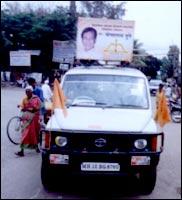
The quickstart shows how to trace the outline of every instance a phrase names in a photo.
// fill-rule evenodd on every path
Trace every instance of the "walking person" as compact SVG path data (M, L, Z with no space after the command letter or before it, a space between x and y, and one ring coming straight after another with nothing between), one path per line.
M40 121L42 124L43 120L43 117L45 112L44 101L43 92L41 88L42 87L37 86L36 80L33 78L29 78L27 82L28 82L29 85L33 87L33 94L38 96L41 102L40 117Z
M22 113L22 135L20 147L21 150L15 154L19 156L24 156L24 149L27 148L35 148L36 152L39 153L40 151L38 147L38 141L40 128L39 119L39 115L41 103L39 98L35 95L33 95L33 90L32 86L28 86L25 88L26 96L23 100L21 105L20 105Z
M167 84L167 86L165 90L165 94L168 99L170 99L170 98L172 95L172 90L169 84Z
M164 86L163 84L159 84L159 88L157 93L156 96L156 111L154 119L160 126L161 129L166 123L167 123L171 121L169 109L168 107L166 98L165 93L163 88Z
M52 104L52 100L53 94L51 89L49 85L49 80L45 80L43 85L42 86L43 95L44 99L44 106L45 110L44 115L44 123L45 125L48 121L51 115Z
M38 96L43 103L44 98L43 100L43 92L41 88L42 87L37 86L36 80L33 78L29 78L28 80L28 84L33 87L33 94Z
M45 80L43 86L42 84L42 88L43 94L44 102L51 102L52 100L52 98L53 94L49 85L49 80Z

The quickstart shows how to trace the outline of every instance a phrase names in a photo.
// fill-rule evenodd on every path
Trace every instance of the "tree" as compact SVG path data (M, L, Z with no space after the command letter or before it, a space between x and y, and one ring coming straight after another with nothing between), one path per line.
M168 55L168 59L173 70L173 77L176 78L178 77L179 63L179 48L175 45L173 45L169 47Z
M149 76L153 79L155 79L157 76L157 71L158 71L160 70L161 62L159 59L151 55L149 55L145 57L144 61L147 66L145 70L145 74L148 76Z
M89 17L100 18L105 17L111 19L122 19L122 18L125 14L125 10L124 8L125 2L121 2L120 4L116 5L111 4L109 1L81 1L81 5L82 4L84 9L82 15L84 14L85 16Z
M65 8L60 6L58 7L52 12L48 9L41 7L32 11L29 6L23 9L20 7L18 12L17 9L17 4L11 4L11 6L6 9L1 11L1 28L0 51L1 59L0 63L4 66L4 65L9 66L9 51L13 50L26 49L37 49L41 50L40 59L44 68L51 67L52 63L52 40L68 40L76 38L76 17L71 15L70 16L69 8ZM14 9L13 5L16 7ZM41 67L39 66L39 67L41 71Z
M143 71L143 68L148 66L146 64L144 61L145 55L147 55L144 49L142 49L143 43L139 42L139 40L138 39L134 39L133 46L133 58L131 64L130 62L130 67L135 67Z
M166 80L167 78L171 78L173 75L173 70L171 66L170 62L167 57L163 57L161 60L161 66L160 70L161 72L161 76L162 80Z
M134 39L133 48L133 53L134 55L145 54L145 50L141 48L143 45L143 43L139 42L139 40L138 39Z

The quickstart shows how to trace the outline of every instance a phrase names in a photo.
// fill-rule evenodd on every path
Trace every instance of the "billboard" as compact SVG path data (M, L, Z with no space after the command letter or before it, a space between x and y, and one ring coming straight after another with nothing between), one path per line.
M10 51L10 66L31 66L31 52L29 51Z
M39 56L41 52L40 50L18 50L19 52L23 52L24 53L28 52L32 55L37 56Z
M53 40L53 59L52 59L54 62L67 63L73 62L75 55L75 43L71 41L61 41Z
M79 17L78 20L77 30L76 53L76 58L79 59L97 60L120 61L128 61L130 62L132 58L134 36L134 21L129 21L117 20L101 18L87 18Z

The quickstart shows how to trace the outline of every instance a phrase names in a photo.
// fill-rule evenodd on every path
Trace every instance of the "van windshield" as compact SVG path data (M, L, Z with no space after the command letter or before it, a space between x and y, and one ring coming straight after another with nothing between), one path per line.
M83 74L85 75L79 74L81 75L75 74L77 75L66 75L64 80L63 87L64 93L67 99L67 106L80 106L109 107L113 108L117 107L130 108L139 108L144 109L148 108L148 99L146 86L144 78L128 76L116 75L102 75L88 74L90 75Z

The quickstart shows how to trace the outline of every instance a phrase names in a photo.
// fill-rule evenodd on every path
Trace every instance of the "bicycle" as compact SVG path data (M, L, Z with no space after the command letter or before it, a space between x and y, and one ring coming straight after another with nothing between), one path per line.
M11 142L16 145L19 145L21 141L22 127L22 120L21 116L16 116L12 117L8 122L7 127L7 135L10 141Z
M19 116L15 116L11 118L8 122L7 127L7 134L8 138L12 144L19 145L21 143L22 129L22 118L21 116L22 114L21 111ZM43 126L45 126L45 124L40 124L42 129ZM39 144L40 142L40 135L39 137ZM17 107L20 108L19 104Z

